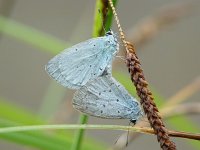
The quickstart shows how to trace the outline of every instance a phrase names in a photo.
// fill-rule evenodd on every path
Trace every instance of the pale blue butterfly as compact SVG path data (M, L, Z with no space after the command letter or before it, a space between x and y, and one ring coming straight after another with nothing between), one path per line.
M79 111L86 114L97 117L115 119L130 119L131 122L135 124L138 119L143 115L143 112L140 105L138 101L130 95L124 87L111 76L111 74L107 74L107 75L100 76L93 80L88 82L88 83L75 92L73 99L73 107Z
M110 30L106 32L105 36L101 37L93 38L78 44L66 49L62 52L50 60L46 66L45 65L45 69L51 77L57 81L57 82L66 87L74 89L78 89L82 86L86 84L89 80L94 79L102 74L106 68L106 67L112 63L113 58L117 53L119 49L119 45L117 41L116 35Z

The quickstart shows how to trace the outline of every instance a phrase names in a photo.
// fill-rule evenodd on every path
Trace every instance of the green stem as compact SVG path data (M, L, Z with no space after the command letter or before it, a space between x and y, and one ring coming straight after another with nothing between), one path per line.
M59 130L80 129L87 129L110 130L122 130L126 131L129 130L137 132L141 132L141 129L145 128L143 127L134 127L130 126L112 125L103 125L81 124L83 125L71 124L66 125L64 124L56 124L54 125L31 125L23 126L5 127L1 127L0 130L0 135L4 133L8 133L30 131L34 131L54 129ZM83 116L82 120L84 118Z
M75 136L74 141L72 145L71 150L79 150L82 144L84 133L85 129L80 129L76 132ZM79 123L82 124L86 124L88 119L88 116L84 115L80 115L79 121L80 119Z
M95 12L95 16L93 28L93 37L97 37L102 35L101 34L99 31L101 31L102 27L102 22L104 21L102 21L98 10L100 10L101 13L103 13L103 9L108 6L108 1L107 4L101 0L97 0L96 3ZM73 142L71 150L80 150L82 143L84 134L84 130L86 129L79 129L76 134L75 137L74 142ZM106 19L105 26L106 30L111 27L112 20L112 16L113 16L110 9L109 11L108 9L108 14ZM80 118L80 124L86 124L88 119L88 117L84 115L81 115ZM117 1L118 0L113 0L114 4L115 5Z

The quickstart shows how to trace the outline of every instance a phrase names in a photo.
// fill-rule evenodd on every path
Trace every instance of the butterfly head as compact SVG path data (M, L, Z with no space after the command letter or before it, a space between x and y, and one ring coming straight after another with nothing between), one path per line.
M136 119L130 119L130 122L134 124L132 125L135 125L137 121Z
M105 35L107 36L112 35L114 34L112 30L110 28L106 33Z
M129 120L131 121L129 122L133 123L134 126L140 118L144 115L142 111L139 111L136 116L138 116Z

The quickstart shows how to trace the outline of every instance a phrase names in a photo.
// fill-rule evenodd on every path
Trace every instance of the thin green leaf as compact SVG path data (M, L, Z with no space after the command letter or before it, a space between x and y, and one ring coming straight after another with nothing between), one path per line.
M46 132L42 132L28 131L30 132L16 133L7 133L0 135L0 138L5 139L9 141L12 141L19 144L28 145L32 147L39 148L41 148L45 150L52 150L48 147L52 147L52 149L57 147L58 150L62 150L71 147L71 144L73 139L71 137L73 136L71 132L67 131L63 132L51 132L51 134ZM5 100L0 99L0 118L1 116L0 123L0 127L20 126L21 125L48 124L40 119L22 108L18 108L18 107L14 105L9 103ZM83 149L87 150L91 150L95 148L98 144L99 149L105 149L104 144L99 144L99 141L98 143L92 139L87 138L85 144L83 145ZM48 145L49 141L51 143ZM30 140L33 139L33 141Z
M45 51L54 54L56 54L65 48L69 46L70 45L52 36L42 32L30 27L17 22L13 20L7 19L6 17L0 16L0 32L4 34L15 38L19 40L21 40Z
M14 132L4 133L0 134L0 138L15 142L15 143L19 143L25 145L37 148L41 148L45 150L52 150L56 149L63 150L64 148L65 147L70 146L70 142L69 142L65 139L60 139L57 137L55 137L55 134L46 134L43 132L36 131L38 132L28 131L30 132L26 132L18 133ZM0 121L0 125L1 129L11 126L19 126L20 124L14 122L8 121L10 120L1 119Z

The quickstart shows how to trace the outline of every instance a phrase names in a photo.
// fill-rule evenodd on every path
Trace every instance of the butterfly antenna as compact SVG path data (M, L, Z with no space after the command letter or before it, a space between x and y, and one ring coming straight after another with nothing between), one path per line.
M106 32L103 22L102 14L99 8L98 11L99 12L102 24L102 27L105 33L106 33Z
M126 60L124 56L115 56L118 58L124 61Z
M115 142L114 144L116 144L118 141L120 137L120 135Z

